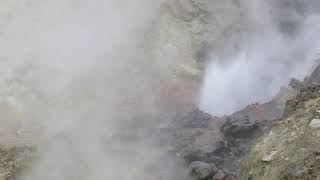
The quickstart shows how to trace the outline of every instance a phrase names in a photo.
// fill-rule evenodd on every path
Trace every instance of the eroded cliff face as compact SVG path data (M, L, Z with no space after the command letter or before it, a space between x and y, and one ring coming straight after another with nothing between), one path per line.
M187 76L197 76L203 69L203 61L206 60L208 54L210 43L218 44L217 42L226 32L239 24L241 17L241 13L243 10L232 0L223 1L223 2L203 0L176 0L165 2L159 15L147 36L148 40L149 40L147 45L156 61L165 61L164 66L165 70L173 70L168 76L184 75Z
M240 36L234 36L235 32L240 29L243 19L242 15L243 11L234 0L220 1L198 0L175 0L171 1L167 1L163 4L160 12L147 33L145 45L148 57L153 60L150 64L150 69L155 69L162 73L154 76L159 78L159 82L163 84L163 90L169 92L165 98L181 101L185 104L190 102L197 106L197 98L198 92L205 70L209 57L214 49L221 54L228 54L227 51L234 48L232 44L227 48L228 39L239 38Z

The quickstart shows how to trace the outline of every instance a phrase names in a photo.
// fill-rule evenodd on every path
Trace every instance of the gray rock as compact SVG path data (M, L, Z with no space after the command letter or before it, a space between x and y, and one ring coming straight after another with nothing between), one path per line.
M320 119L313 119L310 124L309 123L310 128L315 129L320 129Z
M263 155L262 161L265 162L270 162L274 160L274 156L279 152L277 151L272 151L272 152L264 156Z
M255 122L251 122L248 117L236 117L231 118L228 118L228 119L224 125L222 126L221 130L224 134L226 136L237 136L235 137L244 136L250 134L257 128L258 128L258 126Z
M198 161L195 161L191 163L189 167L190 171L190 176L197 180L205 180L213 177L218 170L216 166L214 164L210 163L206 163Z
M302 84L304 83L299 80L294 78L292 78L289 84L289 86L295 89L299 89L303 88L304 85Z
M308 168L304 165L299 165L292 170L292 175L296 177L298 177L308 172Z

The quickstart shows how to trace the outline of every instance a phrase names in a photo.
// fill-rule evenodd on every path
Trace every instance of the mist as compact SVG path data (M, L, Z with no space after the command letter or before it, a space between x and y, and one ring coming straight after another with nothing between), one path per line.
M38 146L38 157L31 169L23 172L19 179L26 180L101 179L150 179L146 168L152 165L156 168L168 167L163 177L177 176L179 167L173 168L166 164L161 164L159 160L175 163L160 146L152 145L153 139L138 135L145 127L135 128L138 121L134 120L138 117L147 114L151 117L157 107L153 90L159 87L154 85L152 75L148 70L149 66L143 47L144 35L152 22L159 12L161 1L140 0L134 1L103 0L86 1L82 0L40 1L15 1L10 0L1 2L2 22L1 42L0 46L3 52L0 56L3 64L1 68L3 74L9 77L3 81L5 87L10 82L11 89L2 97L11 97L3 100L2 104L12 111L9 115L8 122L3 122L6 133L10 138L1 137L2 144L16 146L28 144ZM154 120L149 118L150 123Z
M195 62L192 52L186 52L193 47L194 39L188 38L188 29L198 36L198 24L178 27L187 30L181 33L171 29L155 38L154 47L148 47L147 35L153 28L164 8L161 0L26 0L2 0L0 8L0 76L0 106L3 117L0 128L0 144L10 147L37 146L37 155L30 168L23 171L17 179L24 180L92 180L116 179L125 180L158 179L175 180L184 179L186 174L185 164L179 161L176 154L168 152L173 149L160 143L161 136L155 130L175 117L166 111L174 111L187 102L200 99L199 108L215 116L229 114L251 103L267 101L277 93L281 86L288 84L292 77L302 79L310 73L315 64L320 44L317 40L320 19L317 14L318 9L312 5L313 1L300 2L299 8L303 6L303 10L294 8L282 11L284 19L278 19L280 11L276 2L227 1L226 5L219 1L188 1L187 8L190 12L182 13L188 22L197 11L191 6L196 4L207 10L213 10L219 18L218 27L205 29L208 37L220 35L219 40L211 42L213 48L208 48L209 55L205 65L205 72L203 78L199 69L183 65L185 59ZM239 28L226 38L217 32L223 32L235 22ZM194 95L193 88L201 83L199 97ZM163 48L156 58L150 55L156 48ZM169 24L175 27L179 15ZM183 7L171 10L178 14ZM169 41L166 47L162 47L162 41ZM222 6L215 12L215 3ZM228 11L230 3L236 6ZM230 21L225 20L224 16L230 16ZM174 100L181 100L180 104L175 104ZM180 79L181 74L189 76ZM171 40L171 35L177 39ZM171 42L178 39L182 41Z
M245 14L245 24L247 32L235 34L233 36L240 36L241 41L233 41L233 38L227 42L237 48L227 49L228 55L219 55L219 52L212 50L210 56L202 89L200 95L200 108L214 115L227 115L239 110L251 104L259 102L266 102L272 99L279 91L281 86L287 86L291 78L295 78L302 81L312 70L318 62L315 60L319 58L319 48L318 33L320 19L316 11L312 11L310 7L316 7L314 1L302 2L288 2L287 6L281 6L284 1L259 1L251 2L243 1L242 5L244 9L249 10ZM300 13L301 8L306 8Z

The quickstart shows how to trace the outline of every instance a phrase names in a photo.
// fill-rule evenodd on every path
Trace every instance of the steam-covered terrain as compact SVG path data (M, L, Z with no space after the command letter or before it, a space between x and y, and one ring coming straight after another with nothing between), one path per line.
M320 45L319 35L320 25L320 3L316 0L166 0L6 0L1 0L0 5L0 157L0 180L188 180L277 179L319 179L319 157L318 118L317 114L318 98ZM303 119L298 125L290 124L288 119ZM293 142L298 148L285 149L288 142ZM299 156L305 147L309 156Z

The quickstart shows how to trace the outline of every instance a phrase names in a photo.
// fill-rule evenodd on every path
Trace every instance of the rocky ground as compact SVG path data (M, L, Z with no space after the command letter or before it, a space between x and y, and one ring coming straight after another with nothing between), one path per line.
M240 179L247 180L266 180L272 179L276 180L280 179L297 180L302 180L320 179L320 163L319 130L320 126L319 115L319 86L307 86L302 89L296 98L288 102L285 115L260 142L255 145L249 155L242 169Z
M204 179L226 179L231 178L247 180L252 179L314 179L319 178L317 171L312 169L317 167L317 151L319 151L317 133L318 122L317 113L319 86L314 86L319 83L319 65L311 75L302 82L292 79L289 88L284 89L270 102L263 104L253 104L240 111L233 114L231 116L219 118L213 117L199 111L193 112L189 120L189 126L185 126L192 130L185 131L186 128L176 132L183 134L182 138L177 137L175 140L180 143L176 148L181 152L184 152L183 156L186 162L190 163L197 162L211 163L215 165L215 172ZM214 139L207 137L212 137L210 133L215 133ZM243 163L250 152L250 154L244 165ZM192 172L193 167L190 166ZM202 142L198 144L195 142ZM241 169L241 176L239 177Z

